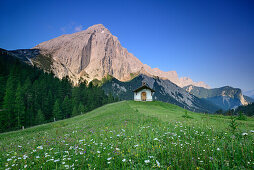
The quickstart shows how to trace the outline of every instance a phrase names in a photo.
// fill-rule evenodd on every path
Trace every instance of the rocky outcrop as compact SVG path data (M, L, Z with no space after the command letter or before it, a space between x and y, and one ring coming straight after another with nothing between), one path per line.
M222 87L220 88L208 89L200 87L192 86L194 85L191 85L184 87L185 90L191 94L192 94L200 98L203 98L209 101L225 110L232 109L234 109L239 106L244 105L248 105L249 102L246 100L242 93L241 89L235 88L228 86Z
M181 87L191 84L208 88L208 86L204 83L199 82L197 83L188 78L180 78L179 80L177 73L173 71L164 72L157 68L153 69L147 65L143 63L126 49L122 47L118 39L110 33L110 31L101 24L98 24L90 27L86 30L72 34L64 35L42 43L32 48L40 51L40 54L52 57L51 71L53 71L57 77L61 78L68 75L72 81L76 84L81 78L88 81L95 79L100 80L107 75L111 75L121 81L127 81L133 78L133 75L144 74L151 76L157 76L161 78L170 80L177 85ZM43 68L43 64L38 64Z

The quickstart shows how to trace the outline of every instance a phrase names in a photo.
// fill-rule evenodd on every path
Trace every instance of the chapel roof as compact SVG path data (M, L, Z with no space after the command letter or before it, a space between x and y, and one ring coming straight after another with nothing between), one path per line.
M143 82L141 87L138 88L133 91L133 92L137 92L143 90L144 89L148 89L152 91L153 92L155 92L155 90L154 90L147 85L147 84Z

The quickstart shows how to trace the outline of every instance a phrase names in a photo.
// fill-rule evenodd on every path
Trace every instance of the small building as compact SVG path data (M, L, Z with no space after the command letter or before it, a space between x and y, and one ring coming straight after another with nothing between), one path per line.
M155 91L148 86L145 82L143 82L141 87L140 87L133 91L134 93L134 101L153 101L153 100L152 96Z

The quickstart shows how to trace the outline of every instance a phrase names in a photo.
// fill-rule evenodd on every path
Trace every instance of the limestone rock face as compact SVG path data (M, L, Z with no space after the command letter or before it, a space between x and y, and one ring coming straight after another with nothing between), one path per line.
M64 35L42 43L34 47L33 49L38 49L43 56L51 56L52 66L51 64L51 69L56 76L60 78L68 75L75 85L78 83L80 79L87 80L88 82L94 79L100 80L107 75L111 75L121 81L127 81L133 78L133 75L144 74L151 76L157 76L163 79L167 79L181 87L192 84L196 86L209 87L204 83L196 83L189 79L179 79L177 73L173 71L164 72L155 67L154 69L143 63L126 49L122 47L117 37L111 34L110 31L101 24L98 24L90 27L86 30L71 34Z

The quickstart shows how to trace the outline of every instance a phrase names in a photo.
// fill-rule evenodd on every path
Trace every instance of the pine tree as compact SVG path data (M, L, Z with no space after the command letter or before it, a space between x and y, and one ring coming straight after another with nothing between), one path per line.
M23 90L20 84L19 84L17 89L16 92L15 106L14 110L16 117L16 121L17 119L16 124L17 128L19 128L19 129L23 126L25 126L25 110L24 95Z
M4 110L2 114L1 115L1 123L4 129L13 129L12 125L14 124L15 120L12 119L14 119L14 115L15 97L16 83L17 85L16 77L13 69L8 77L8 79L6 85L6 89L3 104L3 110Z
M62 113L60 107L59 101L57 100L56 100L53 108L53 112L54 120L56 120L57 121L62 119Z
M72 103L67 95L64 99L63 103L62 104L62 110L64 118L69 118L71 114L72 110Z
M37 125L44 123L45 120L43 112L39 109L37 114L36 117L35 121Z
M80 114L78 111L78 109L76 105L74 105L71 116L72 117L76 116Z
M80 114L84 114L87 110L82 103L80 103L78 109L78 113Z

